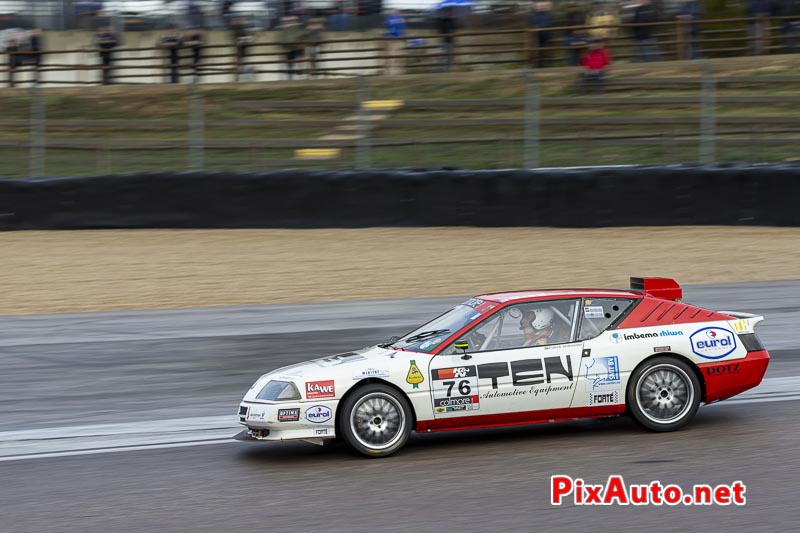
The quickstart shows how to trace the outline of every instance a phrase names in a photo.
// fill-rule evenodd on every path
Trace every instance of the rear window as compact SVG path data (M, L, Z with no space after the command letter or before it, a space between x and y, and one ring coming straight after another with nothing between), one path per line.
M578 340L585 340L593 338L597 336L604 331L627 311L633 303L633 299L617 298L604 298L588 299L583 299L583 307L581 311L581 324Z

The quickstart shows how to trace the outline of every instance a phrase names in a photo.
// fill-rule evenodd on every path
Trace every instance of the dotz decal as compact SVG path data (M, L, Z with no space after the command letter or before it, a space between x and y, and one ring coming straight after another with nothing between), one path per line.
M306 397L309 399L325 398L330 397L335 397L334 380L324 380L326 381L306 382Z
M435 369L431 371L434 409L436 413L442 413L441 409L447 412L479 409L479 399L478 378L475 365L449 368Z
M701 357L708 359L719 359L728 355L735 351L737 346L735 336L731 331L718 327L706 327L697 331L690 336L690 340L693 353Z
M424 382L424 377L416 364L415 360L411 360L409 370L406 378L406 382L413 385L413 389L418 389L420 383Z
M648 339L656 338L669 337L683 336L685 332L678 330L662 330L658 332L638 333L627 333L613 332L610 336L610 341L613 343L620 343L624 341Z
M332 415L332 411L329 407L322 405L316 405L309 408L305 411L305 416L308 421L316 424L323 423L331 419Z
M719 375L734 374L739 372L740 363L732 363L728 364L709 366L703 368L703 372L710 376L711 375Z
M298 421L300 416L300 408L293 408L289 409L279 409L278 411L277 418L278 422Z
M618 356L609 356L607 357L594 357L590 362L585 364L586 370L586 391L592 391L615 390L619 388L621 382Z

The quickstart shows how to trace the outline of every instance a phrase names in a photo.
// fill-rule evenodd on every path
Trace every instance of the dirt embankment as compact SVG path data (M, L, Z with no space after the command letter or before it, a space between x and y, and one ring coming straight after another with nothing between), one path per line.
M0 233L0 314L10 314L201 306L471 294L497 290L573 286L625 287L630 275L674 276L681 284L800 278L800 228L752 228L688 227L670 228L549 229L543 228L448 228L337 230L238 230L27 232Z

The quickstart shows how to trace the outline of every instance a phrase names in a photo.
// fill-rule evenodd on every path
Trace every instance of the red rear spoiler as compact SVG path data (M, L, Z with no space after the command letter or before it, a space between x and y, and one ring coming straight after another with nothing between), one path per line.
M651 277L630 277L630 289L642 291L652 296L669 300L679 301L682 297L682 290L679 284L674 280L669 278Z

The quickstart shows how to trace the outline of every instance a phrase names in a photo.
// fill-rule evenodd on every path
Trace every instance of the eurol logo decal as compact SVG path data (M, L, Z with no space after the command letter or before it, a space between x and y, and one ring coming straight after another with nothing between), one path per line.
M707 327L697 331L690 336L690 340L693 352L699 356L708 359L719 359L732 353L736 348L736 338L735 334L728 330L717 327Z
M311 407L306 410L305 415L306 419L311 422L316 424L323 423L331 419L332 415L332 411L329 407L322 405L316 405Z

